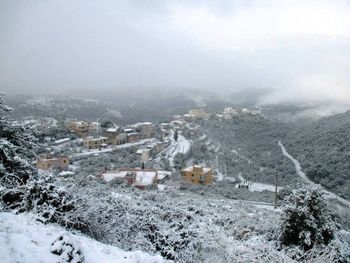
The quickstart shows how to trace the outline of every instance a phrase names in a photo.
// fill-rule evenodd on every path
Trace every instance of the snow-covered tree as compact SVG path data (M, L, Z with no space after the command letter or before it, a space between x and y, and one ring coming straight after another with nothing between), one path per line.
M26 130L25 127L17 127L11 126L7 116L8 112L11 110L5 103L1 93L0 95L0 170L0 184L5 187L12 186L23 183L35 172L31 167L28 161L29 159L34 157L36 149L35 137Z
M281 233L279 239L283 245L296 245L300 246L305 250L309 250L315 245L320 245L324 244L327 245L334 237L335 225L331 218L329 210L323 197L321 189L307 186L303 186L290 195L286 196L284 200L286 204L283 208L283 212L281 229Z

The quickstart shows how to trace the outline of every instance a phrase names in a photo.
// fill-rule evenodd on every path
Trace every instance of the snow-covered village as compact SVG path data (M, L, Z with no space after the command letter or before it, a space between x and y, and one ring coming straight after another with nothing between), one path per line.
M82 1L15 1L3 0L0 4L0 263L166 263L261 263L346 263L350 261L350 94L348 47L350 33L349 6L344 0L328 1L196 1Z

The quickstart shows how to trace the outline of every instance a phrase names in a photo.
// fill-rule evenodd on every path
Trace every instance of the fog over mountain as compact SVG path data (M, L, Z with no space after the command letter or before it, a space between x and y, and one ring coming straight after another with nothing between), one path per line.
M350 5L348 1L229 1L225 0L213 1L152 1L152 3L140 1L83 0L71 1L18 1L2 0L0 6L0 90L6 93L48 94L78 90L116 90L162 88L191 88L206 89L222 94L233 93L240 90L259 89L269 89L267 93L259 99L261 103L304 102L341 103L346 109L350 100L350 50Z

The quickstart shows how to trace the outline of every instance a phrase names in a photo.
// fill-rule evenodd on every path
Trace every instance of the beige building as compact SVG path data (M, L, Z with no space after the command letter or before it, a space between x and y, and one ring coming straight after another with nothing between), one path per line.
M137 123L133 125L139 133L139 137L142 139L149 138L152 136L153 128L153 124L150 122L143 122L141 123Z
M127 134L125 133L121 133L119 134L118 134L114 136L109 138L110 143L114 145L118 145L122 144L127 143Z
M108 128L104 133L107 138L108 136L108 140L110 144L114 145L118 145L122 144L127 143L127 134L124 132L118 127L111 127L113 128Z
M66 156L57 156L51 157L47 156L43 156L43 157L37 159L37 168L40 169L44 170L48 170L51 168L58 168L63 170L67 170L69 165L69 158Z
M195 184L201 184L205 185L212 184L213 182L212 169L210 168L206 168L198 165L194 165L186 168L181 171L182 179L186 182L192 183Z
M128 143L130 143L135 142L139 140L139 134L137 133L128 133L127 135L127 139Z
M89 131L92 133L100 133L101 131L101 124L98 122L91 122L89 126Z
M90 126L89 123L82 121L72 121L68 123L68 128L73 131L80 136L84 136L84 135L88 134Z
M193 116L195 118L206 118L210 117L210 114L205 112L203 109L191 109L190 111L189 109L188 116Z
M84 147L88 149L96 149L101 148L107 146L108 140L108 138L107 137L103 137L95 138L91 136L84 139Z

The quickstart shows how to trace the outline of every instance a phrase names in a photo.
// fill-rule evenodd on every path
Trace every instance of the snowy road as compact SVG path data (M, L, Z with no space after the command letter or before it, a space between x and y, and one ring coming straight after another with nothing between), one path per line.
M347 200L338 196L335 194L325 189L320 185L315 183L308 179L306 175L302 170L301 166L298 160L297 160L292 156L288 153L281 141L279 141L278 144L281 148L283 155L290 159L294 164L296 171L296 172L298 175L304 182L313 186L321 187L327 199L334 199L338 201L344 205L350 208L350 202Z

